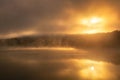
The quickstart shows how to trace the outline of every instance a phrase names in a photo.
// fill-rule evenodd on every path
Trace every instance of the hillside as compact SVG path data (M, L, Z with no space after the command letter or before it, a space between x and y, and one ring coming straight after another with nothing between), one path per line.
M31 36L21 37L9 39L0 39L0 47L67 47L82 48L120 48L120 31L113 31L115 32L107 33L92 34L76 35L49 35L35 36Z

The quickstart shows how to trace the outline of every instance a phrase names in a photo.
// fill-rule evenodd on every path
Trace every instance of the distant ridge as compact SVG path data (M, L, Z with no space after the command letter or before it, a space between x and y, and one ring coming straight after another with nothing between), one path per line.
M66 47L81 48L120 48L120 31L117 30L112 32L106 33L90 34L92 35L87 34L81 35L83 34L77 35L79 34L74 35L76 34L72 35L73 34L69 35L68 34L66 35L48 35L32 36L27 36L15 38L7 39L0 39L0 47Z

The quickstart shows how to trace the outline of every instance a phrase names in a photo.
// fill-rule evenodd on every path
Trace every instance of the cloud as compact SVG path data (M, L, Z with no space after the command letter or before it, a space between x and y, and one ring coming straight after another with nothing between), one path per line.
M27 1L21 0L13 0L9 1L9 0L6 1L2 0L1 3L2 5L1 6L0 13L1 11L0 18L0 22L1 30L0 28L1 32L0 30L1 33L10 32L16 32L16 31L29 29L35 25L35 22L36 24L39 20L39 23L42 23L48 20L54 19L57 15L58 17L60 10L61 12L61 7L60 7L63 3L58 2L60 1L51 0L52 1L44 0L25 0ZM54 1L54 3L52 2Z
M61 33L68 32L73 29L72 27L76 25L74 22L77 15L82 16L89 16L89 14L93 12L94 13L99 11L99 7L100 8L109 4L115 11L113 12L120 13L119 8L119 0L104 0L100 1L92 0L0 0L0 34L3 35L8 35L8 34L26 31L32 31L30 30L37 31L39 32L37 33L52 33L57 32ZM109 8L108 6L107 10Z

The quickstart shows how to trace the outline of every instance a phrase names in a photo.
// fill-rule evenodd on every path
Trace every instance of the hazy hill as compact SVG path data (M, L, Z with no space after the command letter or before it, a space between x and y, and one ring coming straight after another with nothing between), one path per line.
M21 37L9 39L1 39L0 42L0 47L50 47L48 46L57 47L68 47L83 48L120 48L120 31L113 31L115 32L107 33L92 34L76 35L50 35L34 36Z

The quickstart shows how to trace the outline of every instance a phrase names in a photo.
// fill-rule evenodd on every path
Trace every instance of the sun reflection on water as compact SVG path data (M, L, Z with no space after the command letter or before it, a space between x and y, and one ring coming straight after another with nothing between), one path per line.
M95 69L93 65L91 68L90 66L91 71L94 71Z
M80 77L81 78L87 80L85 79L92 80L107 80L112 79L116 80L115 74L110 72L112 71L109 69L114 68L114 67L115 66L110 63L100 61L99 63L99 61L85 60L77 60L77 63L76 63L80 68L78 72L78 74Z
M0 61L5 64L3 66L9 68L11 74L11 65L12 65L13 67L13 71L15 71L18 69L18 76L19 74L19 70L18 68L22 68L20 70L22 70L24 66L24 70L26 71L22 71L29 75L30 74L26 72L28 72L32 70L33 72L36 72L34 77L36 78L36 74L39 80L42 78L39 76L39 74L44 74L46 78L46 73L49 75L50 73L49 79L52 80L51 77L55 77L58 79L55 79L56 80L120 80L120 65L112 62L106 62L106 60L98 61L90 59L91 58L87 59L89 58L87 57L91 55L84 51L81 51L80 51L79 55L77 50L77 53L76 50L71 48L27 48L16 48L16 49L8 51L1 51L5 53L6 54L0 54L1 58L4 58ZM67 49L70 52L63 51ZM42 79L43 80L49 80L47 79ZM83 55L81 52L82 52L84 53ZM85 56L85 52L87 54ZM5 72L8 72L8 70L6 69L7 71ZM62 49L62 53L61 50L61 49ZM32 74L32 72L30 73L31 74ZM30 50L32 49L32 51ZM76 52L77 54L75 54ZM14 51L15 50L17 51ZM38 50L40 51L37 51ZM20 74L21 76L21 73Z

